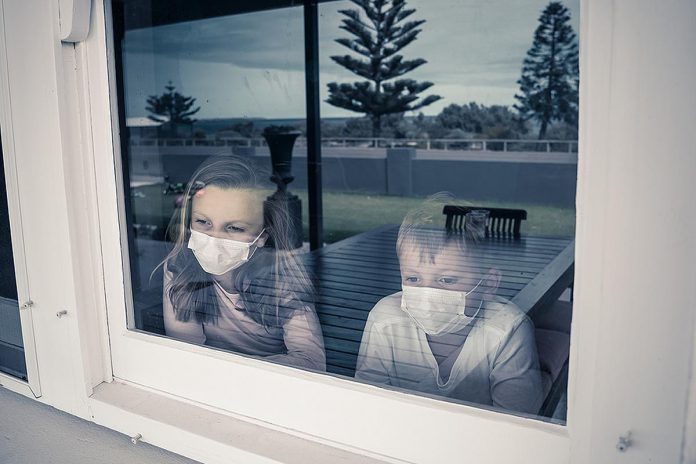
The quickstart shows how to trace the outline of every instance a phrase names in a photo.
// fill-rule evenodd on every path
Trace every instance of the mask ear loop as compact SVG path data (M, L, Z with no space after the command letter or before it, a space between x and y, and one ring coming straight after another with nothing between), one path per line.
M253 255L255 252L259 247L254 245L254 244L260 237L265 231L264 227L260 233L259 233L255 239L248 243L249 248L250 250L252 245L255 248L251 251L250 251L246 259L246 261L250 260Z
M466 297L467 296L470 294L482 283L483 279L483 277L470 291L465 293Z
M253 245L260 237L265 231L265 226L253 241L249 242L249 245Z
M467 296L473 292L482 282L483 278L468 292L464 293L465 296ZM472 319L476 317L480 311L481 307L482 307L483 299L481 299L480 302L479 306L476 312L472 318ZM461 316L465 316L465 309L467 308L462 308L461 312L458 314Z

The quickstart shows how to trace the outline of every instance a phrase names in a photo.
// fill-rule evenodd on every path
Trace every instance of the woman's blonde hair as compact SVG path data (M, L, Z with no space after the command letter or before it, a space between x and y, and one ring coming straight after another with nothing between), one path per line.
M167 235L174 246L163 262L166 273L171 273L171 278L164 291L171 302L178 320L187 321L193 315L198 322L216 322L220 313L220 306L215 291L213 278L203 270L187 245L190 235L192 200L196 193L207 186L214 186L224 189L247 189L259 191L259 202L268 186L262 182L268 177L264 170L254 166L245 159L230 155L208 157L194 173L186 188L181 206L174 214L167 230ZM289 234L291 220L284 202L264 201L264 227L268 237L265 246L257 249L250 260L236 270L233 285L240 295L244 308L252 319L268 328L279 326L296 311L303 311L313 303L313 288L305 269L292 252Z

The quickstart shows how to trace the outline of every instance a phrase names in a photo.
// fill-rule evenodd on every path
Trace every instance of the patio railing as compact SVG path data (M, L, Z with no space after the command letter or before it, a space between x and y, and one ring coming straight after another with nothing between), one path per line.
M534 140L512 139L408 139L388 138L328 137L322 139L322 146L333 148L356 148L367 149L405 147L410 147L422 150L463 151L529 152L578 153L578 142L565 140ZM131 146L151 146L182 147L186 146L213 147L266 147L265 139L259 138L228 137L217 139L177 138L152 138L132 137L130 141ZM306 139L301 137L296 140L295 147L306 147Z

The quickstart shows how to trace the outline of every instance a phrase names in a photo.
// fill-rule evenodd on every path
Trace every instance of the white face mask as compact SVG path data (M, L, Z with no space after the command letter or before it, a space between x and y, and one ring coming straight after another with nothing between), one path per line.
M416 325L430 335L436 335L455 332L462 329L477 316L481 308L482 300L474 316L465 316L466 297L480 285L482 279L471 291L465 292L426 287L403 286L401 308L409 315Z
M250 253L251 246L259 239L263 231L251 242L242 242L234 240L217 238L191 229L188 248L192 250L199 263L205 272L215 275L222 275L240 266L251 258L253 251Z

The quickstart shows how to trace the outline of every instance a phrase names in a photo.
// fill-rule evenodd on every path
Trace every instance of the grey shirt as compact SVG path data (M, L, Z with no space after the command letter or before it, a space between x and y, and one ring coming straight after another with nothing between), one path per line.
M221 307L217 323L197 322L193 316L187 322L176 320L175 313L167 294L167 285L171 278L171 273L165 270L165 289L163 299L164 323L166 334L171 337L193 343L206 345L304 368L325 371L326 363L322 333L316 313L312 308L306 306L305 311L297 311L280 326L266 329L263 325L254 321L244 309L239 294L226 292L218 283L213 284Z

